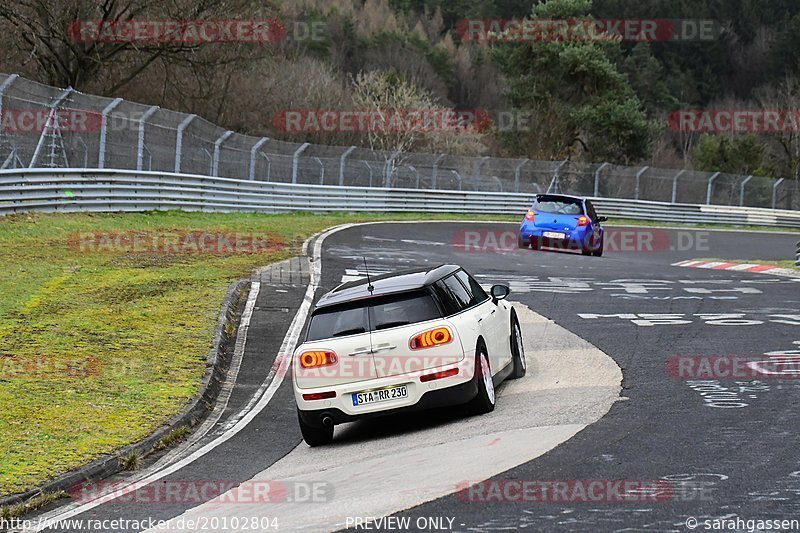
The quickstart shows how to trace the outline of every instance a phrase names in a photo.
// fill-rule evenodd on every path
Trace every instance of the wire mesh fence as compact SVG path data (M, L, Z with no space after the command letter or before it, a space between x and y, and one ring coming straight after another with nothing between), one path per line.
M186 173L267 182L373 187L531 193L556 192L587 196L683 203L800 209L800 188L796 180L641 167L625 167L602 163L585 163L379 151L364 148L299 144L238 134L225 130L197 116L121 100L82 94L77 91L46 86L14 75L0 75L0 168L97 168Z

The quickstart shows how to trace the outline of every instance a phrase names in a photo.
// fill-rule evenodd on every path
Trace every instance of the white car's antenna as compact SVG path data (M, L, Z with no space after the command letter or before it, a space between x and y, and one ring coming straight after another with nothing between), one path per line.
M368 286L367 288L370 293L374 293L374 286L372 285L367 263L366 257L364 256L363 258L368 282Z

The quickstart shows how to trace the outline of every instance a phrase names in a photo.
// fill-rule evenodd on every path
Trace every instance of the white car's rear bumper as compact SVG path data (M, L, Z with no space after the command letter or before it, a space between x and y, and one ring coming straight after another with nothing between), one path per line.
M425 409L466 403L478 393L473 378L475 369L474 352L469 352L463 360L457 363L413 373L352 383L309 389L299 389L295 383L294 390L296 402L301 416L307 424L321 426L323 417L329 416L337 424L375 415L398 411ZM364 405L354 405L353 394L398 386L405 385L408 391L408 396ZM421 377L452 369L458 370L455 375L426 382L421 382ZM334 398L319 400L305 400L303 395L331 392L337 394Z

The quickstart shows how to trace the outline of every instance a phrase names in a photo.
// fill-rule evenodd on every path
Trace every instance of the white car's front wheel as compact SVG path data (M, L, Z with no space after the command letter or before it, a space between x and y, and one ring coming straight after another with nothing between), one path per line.
M478 388L478 395L470 402L471 411L476 414L484 414L494 411L496 401L495 392L489 361L488 353L483 345L479 345L476 355L475 370L474 379Z

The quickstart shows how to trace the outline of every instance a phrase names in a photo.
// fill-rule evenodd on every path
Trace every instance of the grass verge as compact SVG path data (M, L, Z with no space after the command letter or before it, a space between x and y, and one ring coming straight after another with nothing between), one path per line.
M298 254L304 239L335 224L376 220L457 219L461 216L390 215L384 216L291 214L284 215L155 212L135 214L37 214L0 217L0 401L0 496L18 493L143 438L164 423L198 392L221 301L230 282L247 276L257 268ZM287 246L263 253L206 254L164 253L130 253L88 252L74 245L76 234L88 232L159 232L275 233ZM127 466L134 467L135 460L124 458ZM177 434L165 446L183 437Z

